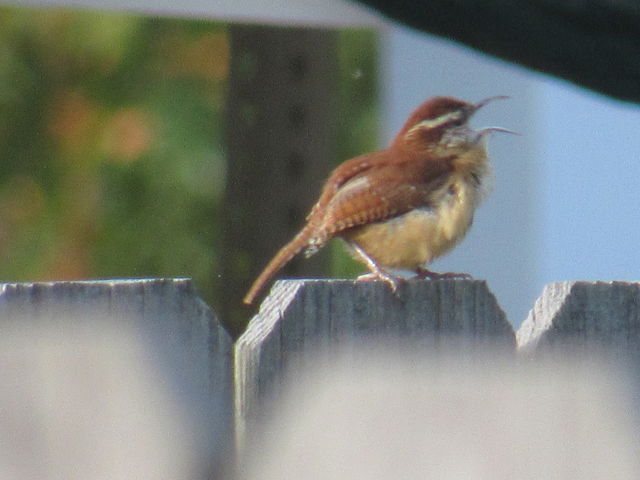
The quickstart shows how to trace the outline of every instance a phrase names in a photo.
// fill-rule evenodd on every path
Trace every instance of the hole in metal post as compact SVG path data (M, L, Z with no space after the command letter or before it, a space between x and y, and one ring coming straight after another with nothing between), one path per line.
M288 112L288 116L291 126L297 129L301 128L304 124L306 120L307 113L304 107L300 105L293 105Z
M247 100L240 101L239 111L239 115L243 125L246 127L254 127L257 122L258 118L258 112L255 104Z
M298 152L289 152L286 163L286 172L289 177L294 178L299 178L303 175L304 171L304 159L302 154Z
M247 50L238 53L239 58L236 64L237 72L237 77L245 81L251 81L255 79L257 73L258 67L258 62L255 53Z
M309 69L309 65L307 60L304 55L300 54L290 59L289 67L292 77L296 81L300 81L306 76Z

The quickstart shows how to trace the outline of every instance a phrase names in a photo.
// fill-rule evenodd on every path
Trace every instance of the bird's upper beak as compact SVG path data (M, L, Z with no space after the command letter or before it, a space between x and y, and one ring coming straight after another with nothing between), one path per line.
M498 95L500 96L495 96L487 98L476 103L473 108L473 113L474 113L481 108L491 102L495 100L503 99L507 99L511 97L504 95Z

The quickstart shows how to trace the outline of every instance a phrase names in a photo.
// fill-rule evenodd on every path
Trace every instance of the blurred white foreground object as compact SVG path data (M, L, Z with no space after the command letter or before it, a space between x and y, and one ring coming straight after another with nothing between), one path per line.
M86 480L103 479L170 480L195 478L194 465L195 438L187 431L185 413L173 399L164 374L150 361L145 344L140 341L136 331L123 325L109 325L108 318L70 316L61 312L49 314L49 323L32 322L32 318L14 316L11 323L4 317L0 339L0 475L3 480Z
M306 380L290 386L288 395L277 406L257 445L247 445L241 476L243 480L349 480L450 479L469 480L638 479L640 474L633 420L623 375L591 361L563 358L562 362L522 362L517 367L512 356L507 362L488 356L465 362L420 356L396 356L371 352L367 355L345 357L306 375L295 376Z
M231 340L211 309L199 297L191 281L183 278L0 283L0 480L50 479L81 480L106 479L218 479L231 464L232 433Z

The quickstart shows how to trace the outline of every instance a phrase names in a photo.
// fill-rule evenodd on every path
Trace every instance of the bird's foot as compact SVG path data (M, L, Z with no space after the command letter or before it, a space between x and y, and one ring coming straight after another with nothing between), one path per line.
M392 293L396 294L398 289L399 284L406 280L399 277L395 277L385 272L381 271L372 272L358 276L356 281L366 281L381 280L387 283L391 289Z
M425 268L418 268L416 271L416 276L412 278L414 279L470 279L473 277L471 275L464 273L449 272L441 273L431 271Z

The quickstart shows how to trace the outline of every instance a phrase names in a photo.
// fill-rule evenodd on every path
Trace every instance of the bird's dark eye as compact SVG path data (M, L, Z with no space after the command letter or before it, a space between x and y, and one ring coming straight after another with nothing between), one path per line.
M464 125L466 121L466 115L462 112L457 112L457 114L448 124L454 127L458 127Z

